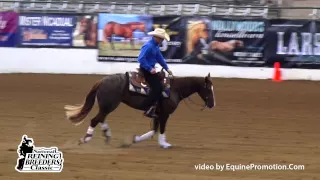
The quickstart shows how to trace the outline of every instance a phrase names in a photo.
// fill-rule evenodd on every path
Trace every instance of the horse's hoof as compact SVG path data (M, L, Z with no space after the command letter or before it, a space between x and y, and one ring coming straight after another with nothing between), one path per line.
M120 148L127 148L131 147L132 144L128 143L122 143L120 146Z
M173 148L172 147L172 145L168 143L162 143L164 144L159 144L160 146L160 148L167 149Z
M173 146L172 145L168 146L164 145L160 145L160 148L165 149L171 149Z
M106 144L110 144L111 138L111 136L106 136L106 139L105 140Z
M138 136L134 135L133 134L132 142L133 144L137 143L136 138Z
M84 144L85 143L84 138L80 138L78 142L78 145Z

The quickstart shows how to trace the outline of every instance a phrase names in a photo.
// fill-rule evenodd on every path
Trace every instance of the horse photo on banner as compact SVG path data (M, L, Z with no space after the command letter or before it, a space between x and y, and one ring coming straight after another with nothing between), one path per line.
M217 19L210 17L203 17L192 17L187 20L187 36L186 55L183 59L184 63L198 64L219 65L242 66L247 66L249 62L261 60L263 55L264 21L235 20L221 19Z
M100 13L98 16L98 46L99 54L98 61L137 61L137 58L140 52L140 50L143 44L150 39L150 36L146 34L152 30L153 23L152 16L148 15L142 15L120 14L108 14Z
M263 58L263 54L266 43L264 34L267 25L266 20L262 19L227 18L214 17L212 19L212 40L210 46L212 53L213 59L213 63L218 64L224 65L245 66L250 66L259 67L264 66L265 63Z
M73 35L73 47L95 48L97 47L97 17L98 19L97 15L82 15L80 16L76 16L76 25L74 26Z
M189 17L185 19L186 29L185 55L182 59L182 62L190 64L212 64L203 57L207 54L208 46L211 40L211 33L210 35L211 26L210 22L211 22L210 18L206 16L198 16L194 17Z

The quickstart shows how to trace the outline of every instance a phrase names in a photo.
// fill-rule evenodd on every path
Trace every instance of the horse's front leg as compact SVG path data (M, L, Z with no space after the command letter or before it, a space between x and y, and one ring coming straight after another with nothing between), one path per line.
M158 136L158 144L159 144L161 148L170 148L173 146L166 141L165 130L167 121L169 117L169 115L167 114L161 114L158 118L154 119L153 130L150 131L140 136L134 136L133 141L133 143L135 143L147 140L152 138L158 130L159 124L160 126L160 133Z
M133 143L137 143L139 142L148 140L152 138L157 132L159 125L159 118L155 118L154 120L153 118L153 130L151 130L144 134L139 136L135 135L134 135L133 139Z
M158 138L158 142L161 148L170 148L173 146L167 142L166 139L165 130L167 121L169 117L169 114L163 114L165 115L161 115L159 120L160 124L160 132Z

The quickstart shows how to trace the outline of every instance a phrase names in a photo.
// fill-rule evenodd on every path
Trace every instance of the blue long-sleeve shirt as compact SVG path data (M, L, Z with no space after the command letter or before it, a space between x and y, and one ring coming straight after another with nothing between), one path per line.
M152 68L154 68L155 64L158 63L166 70L168 70L168 67L163 56L162 55L161 51L160 51L158 43L152 38L152 39L147 42L142 46L140 54L138 58L138 62L139 62L141 67L149 71L151 71Z

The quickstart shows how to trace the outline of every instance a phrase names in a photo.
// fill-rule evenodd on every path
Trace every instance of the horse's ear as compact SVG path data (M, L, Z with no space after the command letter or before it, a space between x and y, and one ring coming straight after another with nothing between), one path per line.
M205 78L205 82L208 83L209 81L209 77L207 75Z
M210 78L210 73L208 73L207 77Z

